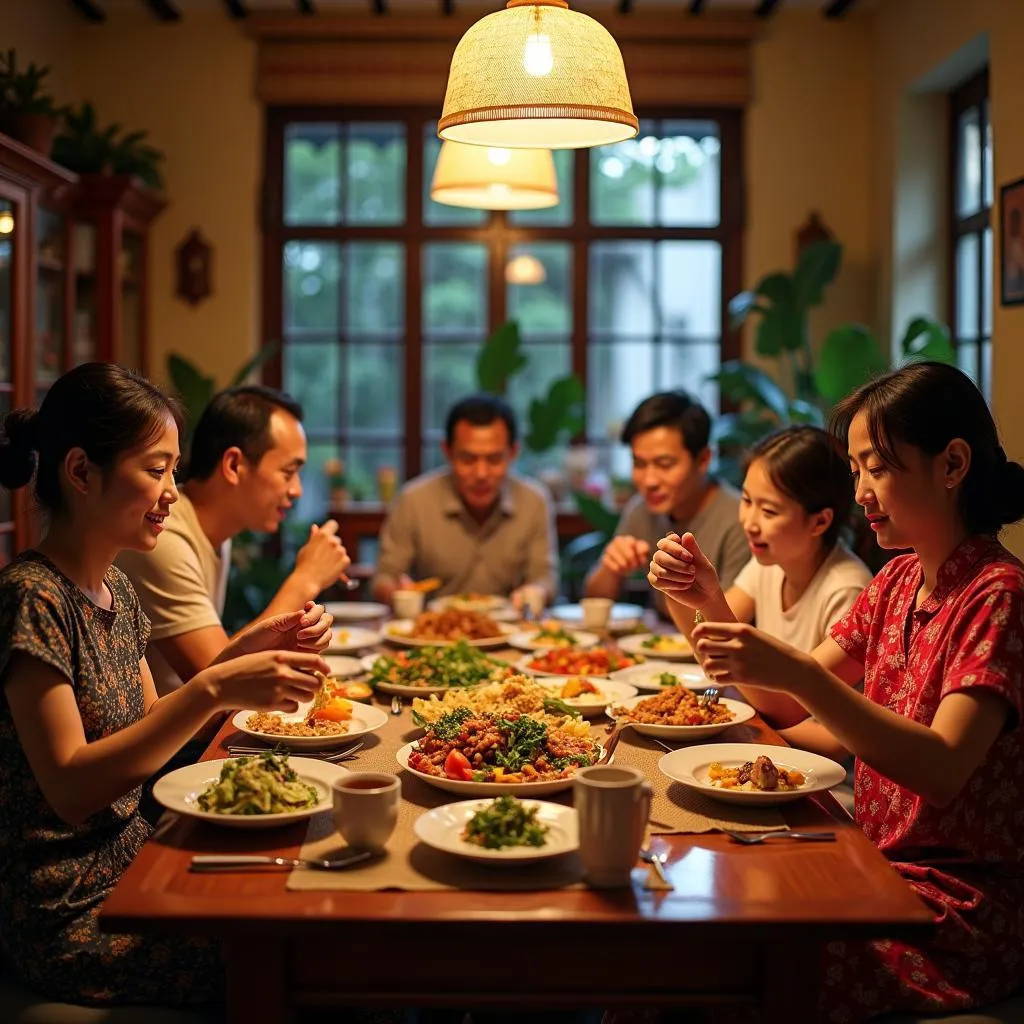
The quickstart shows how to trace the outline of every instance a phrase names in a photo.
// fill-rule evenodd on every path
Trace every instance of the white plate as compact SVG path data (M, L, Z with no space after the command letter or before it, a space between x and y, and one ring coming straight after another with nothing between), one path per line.
M796 800L811 794L827 790L843 782L847 773L841 765L820 755L790 747L759 744L722 743L718 744L703 744L682 748L664 755L659 762L659 769L669 778L722 802L740 804L779 804ZM798 789L786 792L729 790L713 786L708 780L708 770L711 763L717 761L725 767L736 767L761 755L766 755L781 767L797 769L806 775L806 783Z
M324 659L330 667L330 676L342 679L346 679L363 674L364 670L359 659L347 656L325 654Z
M733 719L728 722L705 725L685 726L664 725L645 723L634 723L632 727L639 734L680 742L697 741L716 735L733 726L750 720L755 714L754 708L743 702L721 697L720 703L733 713ZM652 695L648 694L622 700L615 700L615 704L631 709L643 700L651 699ZM611 704L606 709L607 716L616 720Z
M645 612L641 605L622 603L615 603L612 608L609 620L609 629L616 631L626 631L636 628ZM554 606L545 613L546 617L551 617L570 624L582 624L583 615L581 607L577 604L563 604Z
M553 649L537 650L518 659L513 664L517 671L541 678L560 679L570 678L575 676L596 679L606 679L638 666L630 666L612 673L603 675L594 672L582 673L567 673L555 672L531 667L530 663L536 658L544 655ZM631 682L626 679L622 682Z
M536 628L515 633L508 638L508 645L530 653L539 650L547 650L566 649L566 645L558 645L539 643L535 639L540 631ZM566 630L573 638L572 647L583 649L589 649L599 644L600 639L596 634L588 632Z
M383 638L389 642L399 645L414 647L453 647L457 641L443 640L425 640L402 635L407 632L413 627L413 620L407 619L397 619L388 623L384 631ZM497 623L501 632L500 636L465 641L469 646L481 648L508 646L509 637L517 631L514 627L504 623Z
M460 603L458 610L480 612L499 622L516 622L520 617L519 613L507 598L499 595L483 596L476 600L464 601ZM430 611L442 612L451 607L456 595L449 595L433 599L427 606Z
M585 676L567 677L544 676L537 680L537 684L549 691L561 701L587 718L598 717L603 714L609 704L623 702L637 694L635 687L622 683L615 682L603 677L589 677ZM588 679L602 693L601 698L588 694L573 698L561 697L559 692L571 678Z
M492 799L503 793L520 796L540 796L564 791L573 787L574 776L563 778L533 782L511 783L493 783L458 780L435 776L412 769L407 762L415 743L407 743L396 752L396 758L399 764L412 775L442 790L459 794L465 797L488 797ZM604 753L601 747L598 757Z
M324 609L334 617L336 623L368 620L385 617L390 614L390 610L386 605L374 602L340 601L342 602L327 602Z
M572 808L544 801L532 800L521 801L528 810L537 809L537 821L548 826L545 843L542 847L518 846L501 849L487 849L462 840L461 834L466 824L478 811L490 806L492 800L478 799L447 804L421 814L414 823L414 830L418 838L427 845L444 852L476 861L498 864L503 863L523 864L558 856L579 849L577 812Z
M622 650L632 654L638 654L649 658L668 661L695 661L695 655L689 643L684 634L678 633L664 634L664 639L668 639L685 644L685 650L665 650L643 646L654 638L655 634L646 634L634 634L622 637L618 641L618 645Z
M221 769L226 759L209 760L182 767L160 778L154 786L153 795L158 802L171 811L226 827L255 830L287 825L307 819L320 812L333 810L332 786L337 779L348 773L346 768L320 760L292 756L287 762L297 773L300 779L317 790L318 801L315 806L292 812L261 815L230 815L202 811L198 805L198 797L210 783L219 780Z
M232 725L240 731L272 746L281 743L292 749L317 750L343 746L353 738L378 730L389 721L387 713L378 707L352 701L353 716L349 723L349 731L338 735L308 736L279 735L257 731L245 725L248 719L255 712L251 709L238 711L232 720ZM280 713L285 722L303 722L311 702L300 704L298 711L288 714Z
M416 686L386 682L376 683L375 689L382 693L407 697L426 697L432 694L442 695L452 689L470 689L474 687ZM385 655L368 655L361 658L361 664L366 672L372 672L377 659L389 657ZM473 685L487 685L485 683Z
M704 690L713 685L713 681L708 679L699 666L656 661L649 661L641 665L630 666L610 674L609 679L635 686L639 691L659 692L665 688L660 681L660 676L665 673L675 676L682 685L694 690Z
M347 626L333 630L332 642L325 652L331 654L337 654L355 652L374 646L380 642L381 636L380 631L352 626Z

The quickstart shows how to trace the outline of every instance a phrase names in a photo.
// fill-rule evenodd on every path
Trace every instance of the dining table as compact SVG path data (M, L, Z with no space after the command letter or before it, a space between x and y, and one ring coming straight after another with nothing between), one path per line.
M729 1008L755 1008L765 1022L796 1024L815 1020L820 954L825 944L837 940L926 939L933 929L933 915L827 791L779 807L787 827L835 831L835 842L774 841L747 846L718 831L659 835L652 840L665 855L671 889L645 885L646 869L639 864L629 887L599 890L581 884L523 890L458 884L428 891L294 889L284 871L193 873L189 863L195 854L261 854L295 858L306 837L307 822L255 831L226 828L167 812L101 909L100 926L108 932L208 937L221 942L226 970L227 1024L288 1021L300 1009L354 1006L530 1009L700 1007L715 1015ZM416 734L407 702L374 742L376 762ZM785 742L757 715L721 737L777 748ZM227 717L203 759L227 757L227 747L244 739ZM402 778L404 800L421 784L395 762L392 770ZM363 750L345 765L358 772ZM521 651L498 651L510 661L522 657ZM391 697L378 696L379 707L391 709Z

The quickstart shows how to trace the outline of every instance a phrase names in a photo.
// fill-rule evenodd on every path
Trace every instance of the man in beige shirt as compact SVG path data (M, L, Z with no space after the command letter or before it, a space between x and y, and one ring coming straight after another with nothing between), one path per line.
M146 654L160 695L175 689L213 661L229 640L221 622L230 564L231 538L245 530L274 533L302 491L299 472L308 455L300 405L280 391L258 386L243 386L220 392L201 415L193 437L186 477L163 533L152 553L123 551L116 563L129 575L153 628ZM310 539L297 555L295 565L259 619L301 607L341 577L350 561L337 535L337 524L330 520L321 527L312 527Z
M517 606L551 601L557 591L558 567L553 512L549 496L538 483L509 474L519 449L514 415L506 403L492 396L482 395L461 400L449 411L443 448L448 467L420 476L401 489L381 531L379 559L372 589L379 600L387 601L408 577L441 579L440 596L466 592L510 596Z

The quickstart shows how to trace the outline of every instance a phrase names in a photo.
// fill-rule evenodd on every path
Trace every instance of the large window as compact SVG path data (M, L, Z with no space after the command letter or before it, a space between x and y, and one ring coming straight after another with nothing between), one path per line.
M621 423L638 401L654 390L685 386L716 410L718 393L708 379L723 359L738 354L738 340L725 330L724 304L741 287L740 115L701 111L643 118L638 139L598 150L555 152L561 202L551 209L503 214L440 205L429 199L429 186L440 147L432 111L385 112L371 120L338 110L275 109L269 112L265 222L265 339L282 341L282 359L268 375L304 402L312 471L305 475L304 518L321 516L327 502L326 480L317 470L330 457L344 460L349 488L358 497L374 499L378 468L394 467L403 480L437 464L447 407L475 388L475 356L488 332L507 319L518 320L529 363L507 396L524 422L531 402L559 377L575 371L587 385L587 438L612 476L628 474L628 454L615 442ZM535 473L544 460L524 454L521 467Z
M993 298L993 235L991 223L994 190L992 136L990 116L988 70L964 83L951 94L951 177L951 322L960 367L973 378L988 398L991 392L991 345Z

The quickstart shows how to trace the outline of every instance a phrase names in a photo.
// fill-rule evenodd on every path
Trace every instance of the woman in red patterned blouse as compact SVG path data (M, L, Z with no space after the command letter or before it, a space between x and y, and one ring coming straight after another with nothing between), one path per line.
M747 625L737 623L716 598L705 561L691 536L663 539L651 565L650 582L670 597L702 612L706 621L692 632L707 674L724 683L743 683L783 701L795 699L814 715L837 756L847 750L856 754L856 821L935 914L937 929L930 943L917 947L898 941L832 943L826 951L820 1007L822 1020L852 1022L895 1010L926 1012L961 1010L1002 999L1024 984L1024 784L1022 780L1022 672L1024 668L1024 566L996 540L1001 527L1024 518L1024 468L1006 458L985 400L965 374L944 364L918 362L864 385L837 407L832 428L847 444L859 502L884 549L913 549L893 559L876 577L822 645L809 655L797 651ZM851 686L864 674L864 695Z

